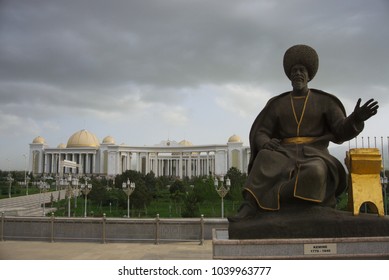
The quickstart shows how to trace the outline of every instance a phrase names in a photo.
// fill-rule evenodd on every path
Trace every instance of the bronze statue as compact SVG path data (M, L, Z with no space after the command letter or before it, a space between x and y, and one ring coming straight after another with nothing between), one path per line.
M339 144L355 137L363 130L365 121L377 113L378 107L378 102L371 99L361 106L361 99L359 99L352 114L347 117L344 107L338 98L330 94L320 90L308 88L308 82L312 80L317 72L319 61L316 51L307 45L294 45L285 52L283 62L284 70L292 85L292 91L283 93L269 100L267 104L254 121L250 133L251 156L248 168L248 177L243 192L244 202L241 206L236 216L228 218L231 223L252 218L260 211L279 210L283 204L314 204L329 207L334 207L336 203L336 197L346 189L346 174L342 165L336 158L329 154L328 147L330 141Z

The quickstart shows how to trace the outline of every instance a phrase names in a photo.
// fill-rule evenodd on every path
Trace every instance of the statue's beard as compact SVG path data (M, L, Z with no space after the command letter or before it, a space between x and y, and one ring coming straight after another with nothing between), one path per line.
M294 80L296 81L292 81L292 85L293 89L297 90L301 90L307 86L307 83L300 80Z

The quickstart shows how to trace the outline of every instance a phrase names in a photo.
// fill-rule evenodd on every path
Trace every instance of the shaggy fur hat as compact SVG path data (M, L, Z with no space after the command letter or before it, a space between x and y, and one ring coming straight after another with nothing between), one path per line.
M313 79L317 72L319 63L319 59L317 54L315 50L309 46L305 45L296 45L291 47L285 52L283 60L283 65L285 73L290 80L291 68L297 64L301 64L305 66L308 72L309 77L309 81Z

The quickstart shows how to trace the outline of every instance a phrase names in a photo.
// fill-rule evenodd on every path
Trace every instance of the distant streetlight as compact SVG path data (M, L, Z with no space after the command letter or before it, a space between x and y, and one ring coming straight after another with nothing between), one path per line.
M45 196L44 194L50 187L48 183L44 181L40 181L39 184L40 194L40 198L41 204L43 203L43 205L42 216L45 216L45 204L46 204L45 200ZM42 201L42 192L43 194L43 202ZM44 179L45 181L45 176Z
M74 207L76 210L77 206L77 200L79 193L78 187L79 183L79 179L76 177L75 176L72 180L73 191L74 199Z
M85 184L81 184L81 190L82 192L85 196L85 200L84 213L84 217L87 217L87 196L91 190L92 188L92 184L88 184L87 181L88 178L85 178Z
M221 175L220 180L218 180L216 176L214 182L215 189L218 194L221 198L221 218L224 218L224 197L226 196L230 189L231 183L229 178L226 179L226 183L224 185L224 177L222 176ZM221 185L219 188L219 181Z
M25 159L25 165L24 178L24 182L26 189L26 195L28 195L28 190L27 175L27 155L25 154L23 154L23 156Z
M383 173L383 177L381 177L381 182L383 191L384 203L384 207L385 215L389 214L388 213L387 208L388 207L387 202L387 198L386 200L387 195L387 191L388 179L385 175L385 170Z
M26 180L26 195L30 194L28 192L28 190L30 178L28 175L25 180Z
M14 180L12 177L11 173L8 173L7 178L8 183L9 181L9 185L8 194L9 198L11 198L11 191L12 183Z
M130 196L133 192L135 189L135 183L129 181L131 180L127 179L127 182L123 182L122 185L123 190L127 195L128 199L127 200L127 217L130 218Z
M69 175L67 179L67 182L66 195L68 199L68 216L69 218L71 213L70 204L70 200L73 194L72 182L72 178L70 174Z
M383 190L384 202L384 214L387 215L388 215L387 195L388 178L386 177L385 162L384 146L383 137L381 137L381 142L382 160L382 167L383 171L382 173L381 182ZM389 142L388 140L388 144L389 146ZM388 139L389 141L389 136ZM389 153L389 150L388 151Z

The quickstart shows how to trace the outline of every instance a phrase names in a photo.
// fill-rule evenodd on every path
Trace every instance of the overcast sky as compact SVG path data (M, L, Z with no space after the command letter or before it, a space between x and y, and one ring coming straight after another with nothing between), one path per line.
M28 154L29 145L36 136L43 136L51 148L65 142L75 132L86 128L101 140L109 135L115 138L117 144L140 145L153 145L168 139L179 141L185 139L195 144L223 144L233 134L239 135L247 146L249 130L254 119L270 97L291 89L290 83L283 71L282 61L285 50L295 44L308 44L317 50L320 60L319 71L309 86L333 93L341 99L350 115L358 98L365 100L373 97L380 102L379 114L367 122L363 135L389 137L387 121L389 117L389 0L327 0L323 1L303 0L216 0L110 0L66 0L0 0L0 169L24 169L24 154Z

